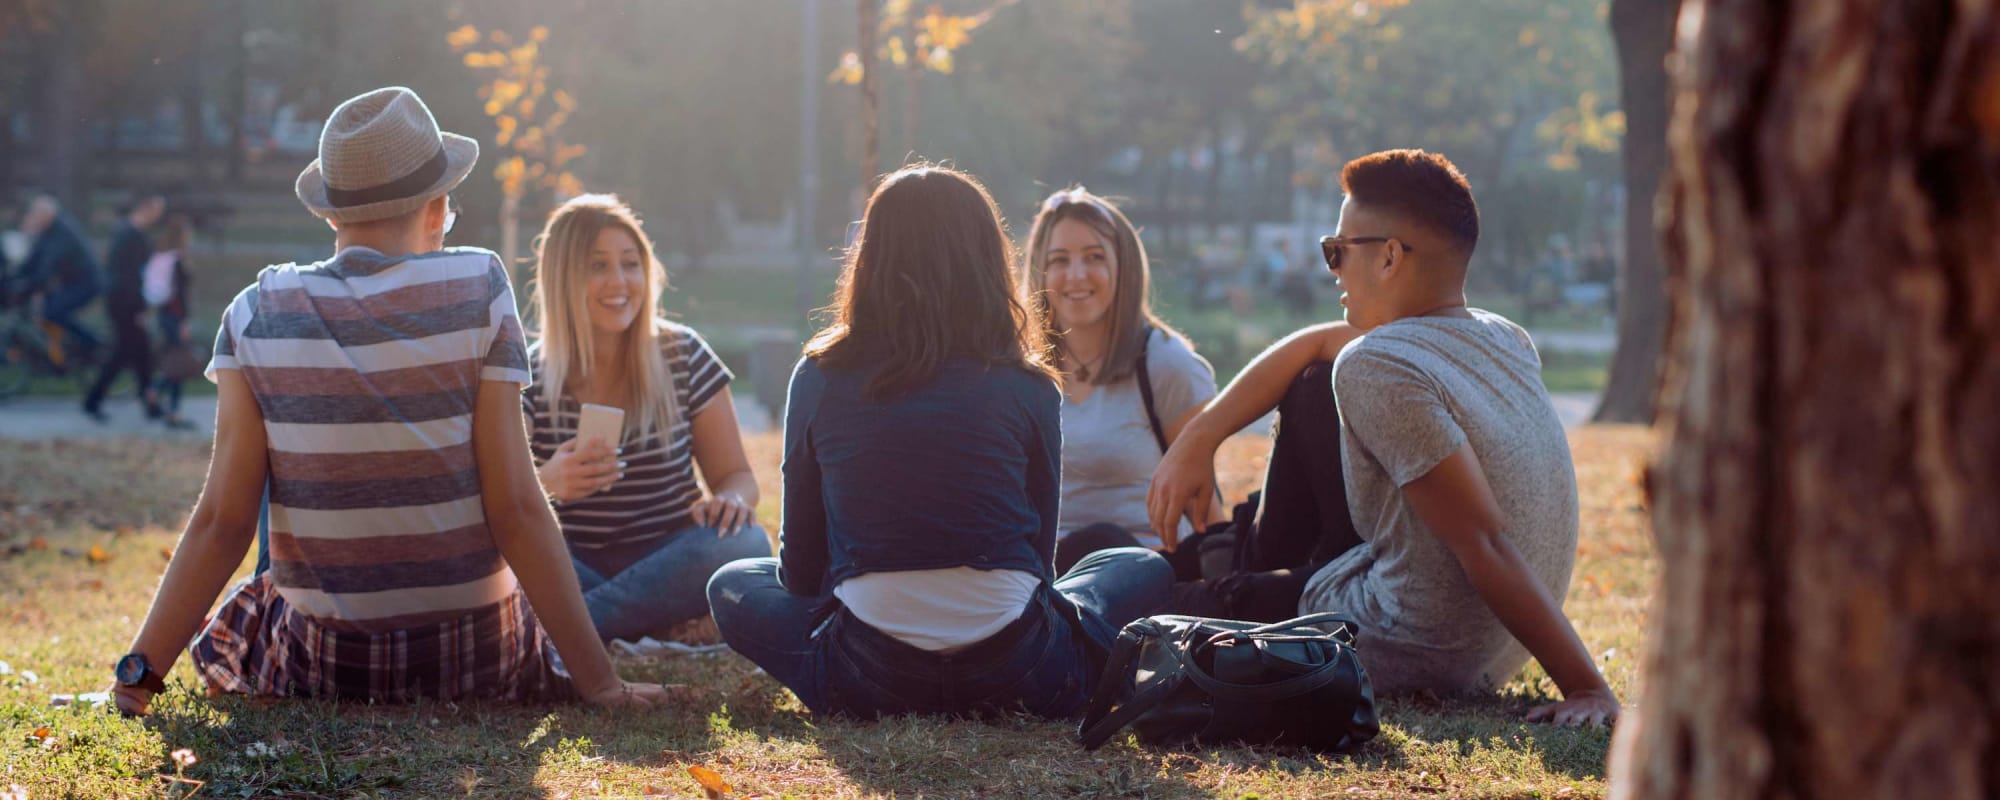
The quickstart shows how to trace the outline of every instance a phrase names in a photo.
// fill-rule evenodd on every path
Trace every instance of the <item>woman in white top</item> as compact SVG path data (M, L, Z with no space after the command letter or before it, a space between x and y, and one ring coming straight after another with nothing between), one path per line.
M1063 446L1059 536L1055 564L1059 573L1087 553L1108 547L1137 545L1158 548L1162 542L1151 529L1146 504L1150 480L1164 453L1187 421L1218 393L1212 367L1194 351L1186 338L1155 315L1150 306L1150 275L1146 254L1134 226L1112 203L1078 186L1051 194L1030 228L1023 281L1027 307L1043 327L1061 375ZM1182 521L1179 541L1188 542L1194 532Z

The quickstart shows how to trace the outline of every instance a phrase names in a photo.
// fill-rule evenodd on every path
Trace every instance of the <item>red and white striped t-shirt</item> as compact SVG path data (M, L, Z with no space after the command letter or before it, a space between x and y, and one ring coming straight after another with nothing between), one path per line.
M244 373L265 419L271 474L271 576L290 606L331 627L380 632L435 622L498 603L518 588L487 527L472 444L473 412L480 381L530 382L525 343L509 278L496 254L468 247L397 258L356 246L318 264L269 266L226 309L208 374L234 369Z

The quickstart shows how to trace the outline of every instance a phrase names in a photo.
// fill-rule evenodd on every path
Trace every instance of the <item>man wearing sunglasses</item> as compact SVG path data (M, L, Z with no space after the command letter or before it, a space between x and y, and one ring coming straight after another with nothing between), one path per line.
M1322 255L1341 284L1345 321L1304 329L1268 349L1186 425L1156 471L1147 507L1169 547L1178 517L1206 520L1215 482L1213 460L1219 442L1276 407L1281 414L1256 522L1238 525L1237 573L1177 590L1176 610L1260 619L1328 611L1348 613L1360 624L1359 654L1377 691L1490 691L1511 680L1532 654L1564 693L1564 701L1531 710L1528 719L1597 726L1615 720L1620 706L1559 605L1571 579L1579 520L1575 476L1565 435L1539 375L1540 361L1525 331L1498 315L1466 306L1465 277L1478 236L1478 209L1463 175L1440 154L1394 149L1347 163L1340 178L1346 195L1337 233L1321 240Z

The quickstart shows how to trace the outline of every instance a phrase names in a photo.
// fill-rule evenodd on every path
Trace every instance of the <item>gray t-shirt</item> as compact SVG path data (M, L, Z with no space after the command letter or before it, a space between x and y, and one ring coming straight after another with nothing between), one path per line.
M1565 434L1540 376L1540 360L1526 331L1501 316L1474 309L1472 319L1425 317L1404 319L1377 328L1348 346L1336 360L1332 385L1341 420L1342 460L1351 513L1363 543L1314 574L1301 597L1300 612L1338 611L1354 616L1362 627L1357 649L1375 687L1382 691L1428 689L1447 692L1489 690L1507 682L1525 663L1529 654L1501 624L1471 584L1453 553L1418 519L1400 488L1425 475L1469 441L1504 516L1504 536L1556 599L1565 597L1574 561L1579 521L1576 480Z
M1135 374L1132 378L1096 387L1078 403L1065 399L1060 411L1063 434L1061 501L1058 528L1061 535L1092 524L1110 522L1131 531L1147 546L1157 546L1160 540L1152 534L1146 504L1151 479L1163 456L1146 414ZM1217 391L1213 368L1176 337L1154 329L1147 345L1147 365L1154 394L1155 410L1164 428L1214 397ZM1190 532L1188 524L1182 520L1180 534L1184 539Z

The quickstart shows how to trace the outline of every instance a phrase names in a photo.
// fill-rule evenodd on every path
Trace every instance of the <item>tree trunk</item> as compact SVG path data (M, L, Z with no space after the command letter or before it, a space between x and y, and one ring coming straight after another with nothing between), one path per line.
M244 177L246 153L248 143L244 127L247 110L248 58L246 38L248 27L246 0L223 0L222 16L226 19L222 29L227 39L226 45L229 56L228 84L225 94L225 111L229 133L229 150L226 161L228 183L233 186L240 185Z
M203 79L201 65L205 48L197 46L184 56L183 68L184 75L179 94L182 118L182 134L188 168L187 182L190 188L205 186L208 181L208 144L203 115Z
M906 86L903 111L903 126L902 137L906 159L919 153L920 149L917 136L919 121L919 105L921 94L921 82L925 68L913 62L904 67Z
M1990 0L1885 0L1784 4L1690 1L1679 50L1664 238L1674 301L1662 394L1663 454L1648 477L1663 571L1640 709L1619 734L1611 772L1613 796L1636 798L1986 798L2000 796L2000 597L1991 584L2000 556L2000 244L1993 222L2000 212L2000 4Z
M83 57L93 44L98 26L98 0L74 0L57 10L54 57L48 65L49 85L41 96L44 103L39 113L38 143L45 165L43 174L48 190L54 194L82 220L88 219L89 171L84 162L89 151L89 107Z
M521 192L503 190L500 216L501 242L500 255L505 268L511 273L517 271L519 221L521 212L520 204Z
M1215 241L1223 224L1222 193L1225 154L1224 139L1224 126L1221 113L1224 104L1218 100L1211 107L1208 129L1210 155L1204 190L1204 223L1209 241Z
M1669 86L1666 65L1680 0L1613 0L1610 14L1620 67L1621 106L1628 122L1621 152L1627 195L1625 215L1624 256L1617 284L1617 342L1606 387L1593 421L1649 423L1654 419L1667 311L1659 239L1654 219L1660 177L1665 165Z
M879 76L877 46L877 36L879 13L879 0L859 0L859 38L857 53L862 70L861 93L863 135L862 169L864 193L871 193L881 175L879 135Z

